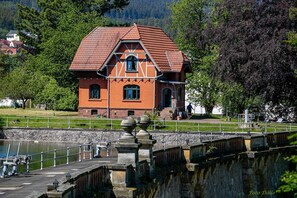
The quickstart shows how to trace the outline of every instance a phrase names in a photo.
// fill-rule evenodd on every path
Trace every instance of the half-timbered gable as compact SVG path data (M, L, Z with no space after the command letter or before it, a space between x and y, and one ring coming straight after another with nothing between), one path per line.
M100 115L115 118L124 117L130 115L138 116L146 112L152 112L166 108L166 111L173 110L180 111L184 110L185 73L190 71L189 63L184 55L160 28L134 25L131 27L115 27L97 28L83 39L71 65L70 70L76 71L79 78L79 114L87 116L92 115Z

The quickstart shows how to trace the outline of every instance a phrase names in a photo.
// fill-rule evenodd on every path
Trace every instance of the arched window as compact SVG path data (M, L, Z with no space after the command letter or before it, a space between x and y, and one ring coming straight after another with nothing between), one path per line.
M140 90L139 86L135 85L127 85L125 86L124 87L124 99L127 100L139 100L140 98Z
M96 84L92 84L91 86L90 84L89 93L89 98L92 99L99 99L100 97L100 86Z
M130 56L126 58L126 71L129 72L137 72L137 61L138 61L136 57L134 56Z

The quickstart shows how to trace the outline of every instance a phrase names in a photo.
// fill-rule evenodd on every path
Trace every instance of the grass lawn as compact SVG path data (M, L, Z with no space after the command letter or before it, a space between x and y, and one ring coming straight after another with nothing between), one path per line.
M27 108L25 109L19 108L13 109L15 108L0 108L0 116L12 115L17 116L47 116L45 117L54 116L77 116L78 114L78 112L62 111L45 110L37 109L31 109Z
M0 127L19 127L42 128L67 128L88 129L115 130L113 129L121 130L121 125L120 127L121 120L100 118L95 117L89 118L83 117L79 117L77 112L58 111L34 109L26 109L0 108ZM239 123L233 119L232 122L226 122L224 117L218 116L220 117L209 117L211 118L196 117L196 119L186 120L179 121L173 120L157 120L153 121L148 130L161 131L190 132L248 132L249 129L252 132L268 132L291 131L297 131L297 124L285 123L267 123L259 122L256 127L250 129L246 128L242 129Z

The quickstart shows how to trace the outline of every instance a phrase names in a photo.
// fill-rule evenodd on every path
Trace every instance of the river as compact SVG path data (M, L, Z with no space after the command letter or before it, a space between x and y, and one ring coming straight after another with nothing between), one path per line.
M66 163L69 162L77 161L79 157L79 152L83 150L83 147L79 149L79 145L74 143L50 142L26 141L14 141L0 140L0 158L2 158L0 166L2 166L4 161L6 160L6 156L14 157L18 155L22 155L31 156L29 171L33 170L47 167ZM25 172L27 167L20 164L19 167L19 172ZM0 173L0 175L2 171L2 167Z

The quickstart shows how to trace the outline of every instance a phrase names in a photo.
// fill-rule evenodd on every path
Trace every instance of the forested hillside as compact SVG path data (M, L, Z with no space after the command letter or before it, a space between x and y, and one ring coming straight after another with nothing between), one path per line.
M171 25L170 18L170 5L174 2L179 0L130 0L130 1L129 5L122 10L114 10L107 14L105 15L121 23L127 23L129 24L136 23L140 24L145 25L157 26L162 27L163 30L168 33L171 34L170 23Z
M172 2L178 0L130 0L130 4L122 10L114 10L106 14L106 16L111 18L118 23L125 23L129 24L136 23L146 25L157 26L161 27L168 33L170 33L170 29L168 24L170 24L170 11L169 7ZM0 1L0 38L4 38L9 30L15 29L14 22L17 17L17 4L27 5L29 7L36 7L36 0L13 0L11 1Z
M5 35L9 32L7 31L15 29L14 22L17 16L17 4L27 5L29 7L36 7L36 0L13 0L9 1L0 1L0 38L5 38Z

